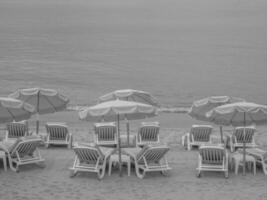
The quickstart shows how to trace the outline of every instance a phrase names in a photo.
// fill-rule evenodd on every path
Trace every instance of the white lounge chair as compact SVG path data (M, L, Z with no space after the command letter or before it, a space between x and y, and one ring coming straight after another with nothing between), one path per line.
M100 146L116 146L118 143L117 131L116 124L113 122L109 123L95 123L94 126L95 135L94 139L96 144Z
M13 144L7 143L6 144L6 154L7 152L10 167L12 170L18 172L19 170L19 166L22 165L30 164L34 163L38 164L43 167L44 167L44 161L46 161L42 157L38 149L38 145L39 146L43 143L42 139L36 136L29 136L25 137L21 137L16 140Z
M160 127L159 122L143 122L142 121L141 126L138 130L137 139L137 144L138 146L151 145L155 145L160 143L159 133Z
M228 154L224 147L219 145L215 146L215 145L211 146L201 146L199 149L199 154L197 172L197 176L200 177L202 171L215 171L224 172L226 179L228 176Z
M12 140L16 140L17 138L26 136L31 135L28 130L28 122L26 121L22 121L20 122L12 122L7 124L6 127L7 130L6 131L5 141Z
M198 147L202 145L210 144L212 143L211 138L212 130L212 126L208 125L193 125L191 128L190 132L185 134L186 135L182 136L182 142L183 146L187 147L188 151L189 149L190 151L193 146L197 146Z
M159 146L155 146L145 145L140 151L136 152L136 150L133 151L127 150L128 155L130 155L134 162L137 177L142 178L140 179L144 178L145 174L148 172L158 171L162 173L164 175L166 175L169 170L171 170L171 169L168 164L167 157L166 159L166 154L169 150L170 148L164 145Z
M46 126L47 135L45 139L45 144L46 148L48 148L50 144L61 145L67 145L69 149L70 148L72 147L72 134L69 132L68 127L66 124L60 123L47 123Z
M69 168L71 171L70 177L74 177L78 172L92 172L97 173L98 178L101 179L104 177L105 173L107 158L110 156L113 149L107 149L105 152L97 146L82 144L77 144L79 145L75 145L73 149L75 153L75 157L73 167Z
M257 146L255 142L254 135L255 137L255 131L256 131L255 127L244 127L246 128L242 127L235 127L235 128L232 135L230 139L230 148L231 152L233 152L237 149L235 148L243 148L243 142L247 143L246 144L246 147L250 148L254 148ZM245 130L245 134L244 135L244 130Z

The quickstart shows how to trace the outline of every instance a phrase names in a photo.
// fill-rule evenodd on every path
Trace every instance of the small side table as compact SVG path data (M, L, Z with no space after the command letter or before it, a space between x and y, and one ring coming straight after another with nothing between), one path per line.
M234 162L235 170L235 174L238 174L238 170L240 165L243 166L244 162L243 164L243 154L238 153L234 153L232 156L232 162ZM251 163L253 167L254 176L256 173L256 161L254 157L249 155L246 155L246 159L245 163L246 161L245 165L247 163Z
M116 163L119 163L119 156L118 154L114 154L110 156L109 163L109 177L111 174L112 165ZM128 172L128 176L130 176L131 166L131 160L129 156L127 155L121 155L121 162L123 163L127 163Z
M6 153L5 152L0 150L0 159L4 160L3 161L4 170L7 171L7 162Z

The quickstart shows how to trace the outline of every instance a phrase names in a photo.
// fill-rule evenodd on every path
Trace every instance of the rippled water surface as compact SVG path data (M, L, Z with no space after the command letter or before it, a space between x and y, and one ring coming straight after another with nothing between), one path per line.
M0 90L2 97L19 88L36 86L59 89L70 98L73 104L93 104L97 97L115 89L128 88L145 90L151 92L163 105L179 107L188 106L196 99L211 95L231 95L240 97L260 103L267 103L266 81L267 73L267 1L259 0L205 0L201 1L191 0L44 0L0 0Z

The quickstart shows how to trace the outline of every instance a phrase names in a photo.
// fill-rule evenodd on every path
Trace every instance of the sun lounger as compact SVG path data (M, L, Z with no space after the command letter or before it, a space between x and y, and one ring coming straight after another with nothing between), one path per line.
M243 148L243 142L247 143L246 144L246 147L253 148L257 146L255 142L254 135L255 137L255 131L256 131L255 127L245 127L245 136L244 133L244 127L235 127L235 128L232 135L230 139L230 146L231 152L233 152L237 149L235 148Z
M6 141L9 140L15 140L20 137L25 137L23 136L31 135L31 133L29 133L28 128L28 122L26 121L23 121L19 122L12 122L7 124L6 127L7 131L6 129L6 135L5 139Z
M72 134L69 132L68 127L66 124L62 123L47 123L46 126L47 136L45 139L45 144L46 148L48 148L50 144L61 145L67 145L69 149L70 148L72 147Z
M197 176L200 177L202 171L215 171L224 172L226 179L228 176L228 154L224 147L220 145L214 146L216 145L211 145L213 146L201 146L199 149L199 154L197 172Z
M160 141L159 136L159 131L160 127L159 122L143 122L141 125L141 126L138 131L137 138L137 144L138 146L151 145L159 144Z
M212 131L212 126L208 125L193 125L189 133L186 133L182 138L182 142L183 146L187 147L188 150L192 150L190 149L194 146L200 147L199 146L203 145L207 145L212 143L211 137Z
M105 173L107 159L111 154L113 150L113 149L109 148L105 151L101 148L95 145L83 144L77 144L79 145L75 145L73 149L75 153L75 157L73 167L70 168L71 172L71 177L73 177L79 172L92 172L97 173L98 178L101 179L104 177Z
M21 137L17 139L14 143L5 143L5 150L8 156L8 157L10 168L14 171L18 172L19 170L19 166L22 165L30 164L34 163L38 164L43 167L44 165L44 161L46 161L42 157L37 147L41 145L43 141L39 137L35 136L27 136L25 137Z
M171 170L171 169L168 164L167 157L166 159L166 154L169 150L170 148L164 145L158 146L153 146L147 145L138 151L135 150L137 149L133 149L133 151L128 150L124 150L126 151L128 155L130 155L133 160L135 167L137 177L142 178L140 179L144 178L145 174L148 172L158 171L165 175L167 174L167 171Z
M94 124L95 138L95 143L100 146L115 146L118 144L117 131L116 124L113 122L109 123L96 123Z
M264 174L267 175L267 151L264 150L259 148L248 148L250 149L246 149L246 151L247 153L255 158L257 163L261 165L263 170Z

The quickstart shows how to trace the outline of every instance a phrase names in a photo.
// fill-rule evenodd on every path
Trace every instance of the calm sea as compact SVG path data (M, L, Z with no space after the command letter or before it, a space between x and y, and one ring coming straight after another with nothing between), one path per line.
M261 0L125 0L0 0L0 92L2 97L19 88L36 87L55 88L70 97L72 105L94 104L99 96L116 89L130 88L144 90L152 93L164 107L189 107L194 100L213 95L229 95L243 98L249 101L267 104L267 28L266 24L267 14L267 1Z

